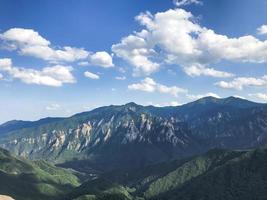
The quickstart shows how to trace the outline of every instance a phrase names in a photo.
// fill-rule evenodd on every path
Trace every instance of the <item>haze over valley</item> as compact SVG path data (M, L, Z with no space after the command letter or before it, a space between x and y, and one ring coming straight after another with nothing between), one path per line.
M151 1L133 0L110 0L105 2L97 0L40 1L32 0L0 0L0 200L263 200L267 198L267 0L155 0Z

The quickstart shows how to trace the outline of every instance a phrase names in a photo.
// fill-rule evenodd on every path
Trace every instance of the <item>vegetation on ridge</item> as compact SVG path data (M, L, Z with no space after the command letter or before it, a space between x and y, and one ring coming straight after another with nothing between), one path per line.
M0 187L0 194L4 194L12 197L17 200L27 200L31 199L46 200L50 200L56 199L62 195L80 184L80 181L74 173L68 170L56 167L44 161L31 161L11 155L7 150L0 149L0 178L1 182Z

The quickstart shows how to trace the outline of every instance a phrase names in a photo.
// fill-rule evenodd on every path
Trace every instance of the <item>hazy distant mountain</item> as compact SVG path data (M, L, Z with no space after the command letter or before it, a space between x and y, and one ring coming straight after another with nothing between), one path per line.
M26 123L25 127L19 122L8 123L0 126L0 131L8 125L9 128L2 132L2 136L0 140L1 147L5 148L16 154L28 157L32 159L37 158L41 158L58 163L62 163L67 162L62 166L70 166L76 169L88 171L92 167L99 170L107 170L128 167L138 167L169 160L183 158L201 153L214 148L239 149L245 149L257 147L266 145L267 139L267 105L255 103L242 99L231 97L224 99L219 99L211 97L207 97L191 103L176 107L164 107L160 108L151 106L142 106L132 103L120 106L112 106L102 107L89 112L80 113L68 118L50 118L36 122Z
M45 118L37 121L29 121L15 120L9 121L1 125L0 126L0 135L2 134L9 133L9 132L25 128L27 128L39 126L47 123L54 122L61 120L63 118Z

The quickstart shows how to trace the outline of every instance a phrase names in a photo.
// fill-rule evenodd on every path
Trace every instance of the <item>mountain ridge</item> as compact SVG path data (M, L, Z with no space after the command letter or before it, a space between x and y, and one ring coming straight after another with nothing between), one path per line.
M7 121L0 124L0 127L9 125L11 123L23 123L42 122L50 120L62 120L80 115L101 109L109 107L121 107L126 106L126 107L130 106L134 106L146 108L177 108L203 102L220 102L220 103L228 101L228 102L232 102L233 100L238 101L244 101L251 105L267 105L266 103L262 103L250 101L251 100L244 99L237 97L231 96L224 98L218 98L211 96L208 96L201 98L191 102L186 103L181 105L175 106L160 106L162 107L151 105L144 105L138 104L134 102L129 102L124 104L118 105L112 104L107 106L103 106L96 108L93 109L89 111L85 111L78 113L72 115L68 117L49 117L41 118L37 120L29 120L31 121L20 120L16 119Z
M16 129L3 135L0 139L0 146L9 150L13 153L33 159L40 157L49 161L57 163L62 163L66 162L72 167L77 167L78 162L84 163L79 166L92 165L98 170L110 170L116 168L132 167L131 165L138 167L168 160L183 158L200 153L203 153L213 148L246 149L267 145L267 104L260 104L233 97L222 99L211 97L207 97L181 106L171 107L164 107L142 106L132 102L119 106L114 105L97 108L91 111L76 114L68 118L58 118L54 121L20 129Z
M78 172L76 174L72 171L56 167L42 160L30 161L23 158L12 155L9 151L0 148L0 177L1 181L0 188L0 194L4 194L12 197L19 200L37 199L42 200L54 200L63 195L70 190L80 185L80 181L78 177Z

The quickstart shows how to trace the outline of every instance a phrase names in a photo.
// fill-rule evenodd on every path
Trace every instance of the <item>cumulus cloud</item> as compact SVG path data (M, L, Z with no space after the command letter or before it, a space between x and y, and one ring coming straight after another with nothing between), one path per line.
M209 92L205 94L194 95L188 94L187 97L188 98L191 100L197 100L205 97L209 97L209 96L217 98L222 98L220 96L215 93Z
M133 84L128 86L128 89L133 90L138 90L146 92L155 92L157 84L153 79L149 78L146 78L139 83Z
M137 90L147 92L156 92L168 94L172 95L176 97L181 93L187 93L187 90L176 86L173 86L169 87L165 85L160 84L156 82L151 78L147 77L139 83L129 85L128 88L130 90Z
M148 105L152 105L156 107L160 107L173 106L180 106L181 104L179 102L175 101L170 101L172 102L167 102L154 104L151 102L148 103Z
M112 56L107 53L108 52L102 51L101 52L97 52L93 54L89 55L89 63L92 65L100 66L106 68L113 67L114 65L112 60Z
M124 59L134 66L134 75L148 75L158 70L159 68L159 64L149 59L155 54L155 51L151 48L149 46L146 40L140 36L136 35L130 35L130 36L123 38L119 44L116 44L112 46L112 51L119 57Z
M214 84L222 88L226 89L230 89L243 90L244 87L254 86L257 87L267 86L267 77L266 75L260 78L250 77L240 77L236 78L231 81L227 82L225 81L221 81Z
M72 67L68 66L57 65L50 67L46 67L41 70L37 70L33 69L18 67L13 66L12 61L12 60L8 58L3 58L5 59L0 59L0 71L6 73L10 76L15 79L21 80L23 82L27 84L33 84L51 86L55 87L59 87L63 85L65 83L75 83L76 81L71 72L72 71Z
M259 35L263 35L267 34L267 25L263 25L257 29Z
M37 32L31 29L17 28L12 28L1 34L0 33L0 38L3 42L3 45L7 45L9 49L14 50L18 50L21 55L33 56L34 57L49 61L56 62L62 61L67 62L72 62L77 60L86 59L89 53L83 49L71 47L66 46L60 49L56 49L52 47L50 42L44 38Z
M45 109L49 111L53 111L58 110L61 106L58 104L53 104L46 106L46 108Z
M24 46L19 50L20 54L24 55L31 56L42 59L47 61L56 62L74 62L74 61L86 59L88 55L88 52L83 49L76 48L72 47L64 47L61 49L56 50L48 46Z
M184 68L184 72L188 75L193 77L196 76L202 76L200 75L206 76L210 76L214 77L223 78L233 77L234 75L234 74L222 71L216 70L213 68L205 68L204 66L195 64L189 67L186 67Z
M85 73L84 71L84 76L91 79L95 79L95 80L100 78L99 75L92 73L93 72L86 71Z
M158 70L161 64L176 64L182 67L187 74L197 76L201 75L219 77L229 77L234 75L231 73L217 70L209 66L224 60L238 62L263 63L267 62L267 41L263 41L251 35L247 35L233 38L216 33L214 30L201 26L192 14L183 9L177 8L154 14L148 12L139 14L136 19L144 28L141 32L136 32L122 39L120 43L113 45L112 50L116 55L133 65L135 71L141 71L145 74L150 74Z
M256 98L260 100L267 101L267 94L261 93L255 93L253 94L249 94L250 97L252 97Z
M106 52L104 51L100 51L102 52L90 53L89 53L88 57L88 61L82 61L77 64L80 66L90 66L88 65L99 66L105 68L107 68L114 67L113 60L112 56Z
M44 38L37 32L31 29L17 28L11 28L5 32L0 35L0 39L4 47L10 50L16 50L22 55L31 56L45 60L51 62L70 62L85 60L89 59L89 64L104 67L113 67L112 58L107 52L101 51L102 52L91 53L86 50L82 48L79 48L66 46L59 48L52 47L50 41ZM86 61L82 61L84 65L85 62Z
M114 78L117 80L126 80L126 77L124 76L118 76Z
M2 34L0 34L0 38L5 41L8 41L13 42L18 46L30 45L35 46L46 46L50 45L50 42L41 36L40 37L39 33L31 29L16 28L12 28Z
M173 0L173 3L178 7L187 5L192 4L202 4L202 2L198 0Z

